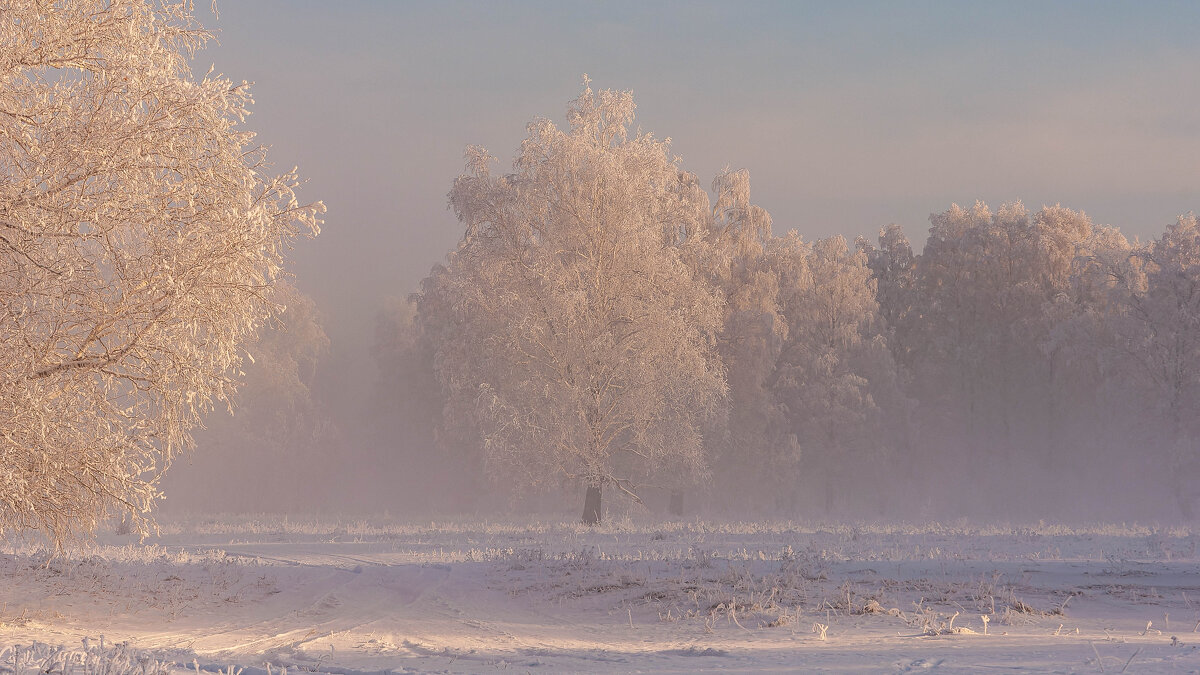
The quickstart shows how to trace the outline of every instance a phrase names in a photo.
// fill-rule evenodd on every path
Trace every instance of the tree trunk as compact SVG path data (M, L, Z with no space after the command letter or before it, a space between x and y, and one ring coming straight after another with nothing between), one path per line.
M585 525L595 525L599 523L601 519L601 487L589 485L586 492L585 501L582 520Z
M1169 462L1170 470L1169 484L1172 495L1182 517L1189 524L1194 523L1196 518L1195 503L1195 493L1192 488L1194 476L1199 464L1194 461L1189 461L1192 444L1185 440L1177 440L1171 454ZM1177 438L1183 436L1182 432L1177 431Z
M683 494L682 490L672 490L670 494L669 508L668 509L670 515L677 517L683 517Z

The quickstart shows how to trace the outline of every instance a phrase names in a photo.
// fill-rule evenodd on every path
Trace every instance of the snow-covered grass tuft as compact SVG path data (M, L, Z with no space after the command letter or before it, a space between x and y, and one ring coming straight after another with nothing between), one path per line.
M97 643L85 638L81 647L72 649L35 642L29 645L16 645L0 649L0 673L15 675L169 675L175 664L156 659L151 654L130 648L127 644L106 645L102 636Z

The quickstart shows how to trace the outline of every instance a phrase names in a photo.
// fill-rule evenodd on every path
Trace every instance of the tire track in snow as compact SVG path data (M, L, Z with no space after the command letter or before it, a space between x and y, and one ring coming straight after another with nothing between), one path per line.
M265 599L246 605L232 604L226 609L232 618L220 622L220 628L214 632L213 621L191 621L193 626L175 625L170 632L144 636L144 644L161 648L189 648L200 654L226 654L261 653L274 650L299 651L307 645L332 635L366 631L374 625L397 616L445 583L451 573L450 567L391 563L368 556L301 550L292 552L278 550L280 546L270 546L272 554L264 555L259 551L228 551L228 556L244 560L258 560L278 569L277 582L284 587ZM433 608L421 609L420 614L426 614Z

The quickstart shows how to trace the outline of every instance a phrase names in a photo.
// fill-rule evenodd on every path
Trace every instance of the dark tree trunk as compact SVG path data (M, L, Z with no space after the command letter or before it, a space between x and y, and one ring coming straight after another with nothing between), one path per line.
M585 501L582 520L585 525L595 525L599 523L601 519L601 488L598 486L593 486L589 485L586 492Z
M1195 503L1195 498L1191 488L1192 484L1191 476L1195 466L1175 458L1173 463L1170 480L1170 490L1182 517L1188 523L1194 523L1196 518Z
M680 490L673 490L670 494L669 506L668 510L670 515L678 517L683 517L683 492Z

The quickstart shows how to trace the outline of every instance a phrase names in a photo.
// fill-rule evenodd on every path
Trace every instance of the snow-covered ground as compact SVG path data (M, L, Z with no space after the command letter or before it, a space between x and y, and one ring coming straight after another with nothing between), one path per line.
M125 672L188 671L305 672L694 672L707 670L777 672L1042 672L1200 673L1200 582L1196 535L1189 530L1121 525L1087 527L924 525L913 526L627 521L590 528L566 523L457 521L416 524L386 518L348 522L233 517L164 522L161 535L141 545L110 532L88 549L50 560L32 545L9 543L0 548L0 672Z

